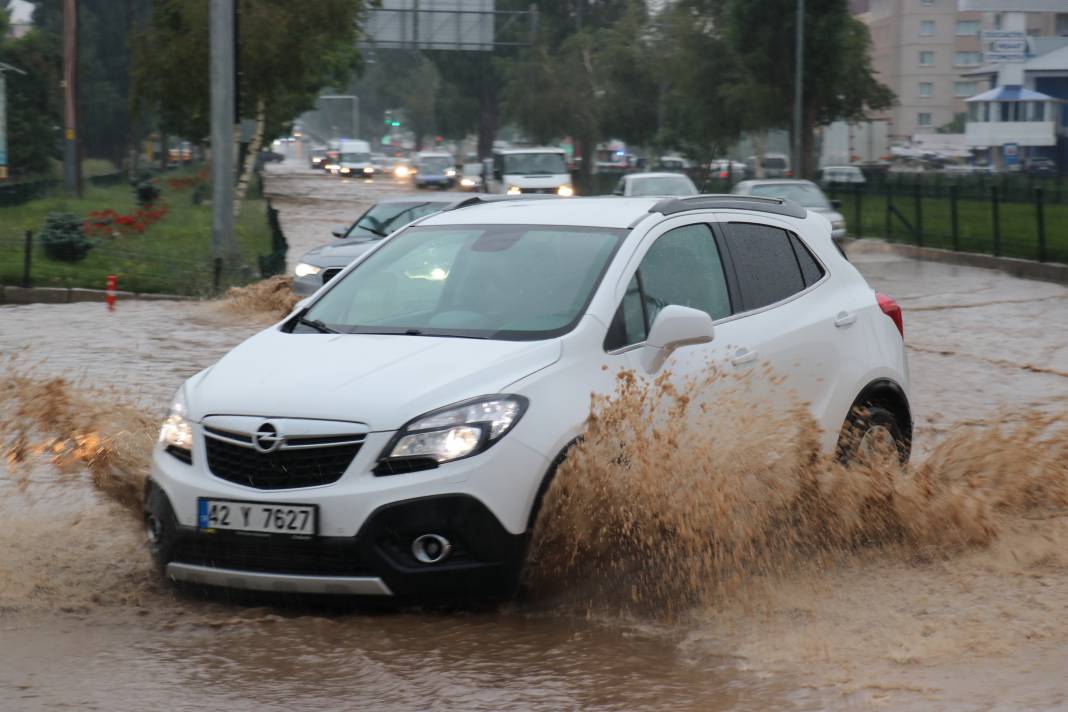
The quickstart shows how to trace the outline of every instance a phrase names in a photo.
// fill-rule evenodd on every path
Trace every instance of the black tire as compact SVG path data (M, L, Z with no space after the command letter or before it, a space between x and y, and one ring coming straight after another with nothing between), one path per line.
M836 454L837 459L844 465L855 464L872 455L874 448L879 447L896 450L897 458L902 466L906 465L910 457L911 444L893 411L876 404L855 405L846 420L839 438Z

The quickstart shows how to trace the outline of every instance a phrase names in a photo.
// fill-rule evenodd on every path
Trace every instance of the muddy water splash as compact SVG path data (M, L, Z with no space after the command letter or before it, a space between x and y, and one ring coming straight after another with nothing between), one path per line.
M937 445L924 461L907 470L883 460L847 469L819 451L816 425L803 407L776 412L754 408L744 383L714 384L720 377L713 373L703 385L718 386L714 409L690 397L694 388L677 389L667 375L649 383L622 372L613 395L594 398L585 436L561 467L548 493L535 534L530 581L536 592L581 599L587 604L671 613L728 598L753 595L753 583L786 578L880 546L897 556L946 554L989 543L1022 518L1068 506L1068 421L1060 417L1029 415L1018 425L956 431Z

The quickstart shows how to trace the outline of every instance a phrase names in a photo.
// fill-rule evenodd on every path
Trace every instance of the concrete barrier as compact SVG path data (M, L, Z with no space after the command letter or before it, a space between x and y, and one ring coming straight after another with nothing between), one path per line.
M974 253L957 252L941 249L889 242L875 238L865 238L858 240L852 240L845 247L847 253L890 253L913 259L1002 271L1017 277L1033 280L1068 284L1068 265L1057 263L1042 262Z
M104 303L106 294L105 290L76 288L36 287L27 288L12 286L0 287L0 304L9 305L21 305L37 303L54 304L61 304L87 302L97 302ZM119 291L116 295L120 304L125 300L155 301L160 300L190 300L195 298L179 295L144 293L138 293Z

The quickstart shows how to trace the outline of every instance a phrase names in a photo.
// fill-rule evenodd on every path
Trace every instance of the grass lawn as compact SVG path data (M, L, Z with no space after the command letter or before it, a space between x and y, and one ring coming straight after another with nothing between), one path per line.
M877 195L862 195L860 201L860 225L856 222L856 195L843 191L834 196L842 201L842 212L845 217L850 235L868 237L887 237L896 241L915 243L916 239L903 222L894 215L889 236L886 229L886 197ZM1035 205L1031 203L1003 203L998 204L1002 256L1038 259L1038 224ZM994 223L992 205L989 201L973 201L959 200L957 204L958 246L961 251L993 254L994 250ZM922 245L954 250L950 201L946 198L922 198L920 208L922 215ZM1044 208L1047 261L1068 263L1068 205L1047 203ZM893 205L913 227L918 224L915 197L894 195Z
M193 170L168 172L161 177L161 199L169 208L167 215L140 234L96 239L96 246L83 261L74 264L48 259L35 236L31 272L33 286L104 288L107 275L116 273L120 290L147 292L203 295L211 293L213 277L211 247L211 205L192 205L192 188L173 190L167 187L167 179L191 175ZM86 183L83 198L50 197L32 201L19 206L0 208L0 284L17 285L21 283L24 257L24 234L28 230L39 232L49 211L70 212L84 217L88 212L110 208L121 214L134 214L138 208L132 188L125 184L106 187L96 187ZM248 199L243 205L235 229L243 260L249 269L237 269L223 276L225 285L240 284L259 277L257 256L271 253L271 235L266 216L266 202L261 199Z

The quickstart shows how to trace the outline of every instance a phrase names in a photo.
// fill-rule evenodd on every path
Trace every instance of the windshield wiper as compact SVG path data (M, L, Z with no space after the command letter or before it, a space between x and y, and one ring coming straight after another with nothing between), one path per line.
M321 321L316 319L309 319L303 316L298 318L298 323L312 328L324 334L335 334L342 333L329 327Z
M379 237L385 237L389 234L376 228L361 224L357 224L357 227Z

